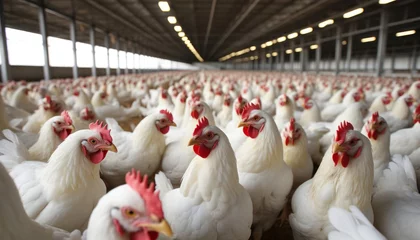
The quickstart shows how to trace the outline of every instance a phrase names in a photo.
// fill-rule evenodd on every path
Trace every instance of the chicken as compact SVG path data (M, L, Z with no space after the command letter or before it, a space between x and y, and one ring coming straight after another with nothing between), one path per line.
M8 170L10 170L18 164L28 159L36 161L47 162L51 155L56 149L71 133L74 129L71 119L66 110L59 116L53 117L46 122L41 129L38 139L33 146L28 149L21 141L18 136L9 130L4 130L2 135L6 136L6 139L0 141L0 152L6 156L0 156L0 159Z
M241 119L241 115L244 107L248 103L246 99L239 95L237 99L235 100L233 104L232 115L232 119L226 126L224 130L224 131L228 137L232 147L234 151L246 140L246 136L243 133L242 129L241 129L237 127Z
M2 97L0 95L0 111L2 114L0 116L0 131L10 128L9 121L8 117L7 119L6 108L4 107L6 107Z
M279 96L278 100L278 104L276 104L276 114L274 117L275 122L277 126L280 131L284 128L284 125L288 123L290 119L294 117L294 112L295 108L294 104L290 98L285 94L283 94Z
M369 112L373 113L374 112L382 113L387 112L387 105L388 105L392 102L392 98L390 95L386 94L382 94L375 98L375 99L372 103L369 109Z
M321 112L321 116L324 121L331 121L333 120L348 107L352 104L358 102L359 102L363 99L363 95L358 89L354 89L350 91L349 91L343 99L343 102L338 104L330 104L325 107Z
M225 95L223 101L223 105L222 109L217 115L215 121L216 119L216 125L223 129L225 128L228 123L232 120L232 100L230 96L229 95Z
M285 127L282 131L281 134L283 142L283 158L285 163L292 169L293 175L293 189L295 189L304 182L308 180L312 177L313 169L313 163L308 151L308 142L306 134L303 128L297 123L296 123L294 118L291 118L289 123Z
M306 182L299 186L292 198L292 207L293 213L288 217L293 231L293 235L296 240L309 239L326 239L329 232L334 229L328 219L327 213L330 207L339 207L347 210L352 205L358 207L366 216L373 223L373 212L371 204L371 198L373 191L373 162L372 158L371 145L368 139L359 132L354 130L353 126L349 122L344 122L338 127L333 143L326 153L314 177Z
M14 107L19 108L26 111L30 113L32 113L38 108L36 103L35 103L28 97L29 89L26 87L20 87L14 93L10 101L10 105Z
M259 105L250 103L244 107L238 127L243 127L244 134L248 137L244 143L237 149L236 154L240 182L250 194L253 204L253 235L254 239L261 239L263 232L271 228L287 200L287 197L293 185L293 175L292 171L283 160L282 138L272 117L260 109Z
M96 115L93 110L89 107L86 107L83 109L78 113L71 111L69 113L70 116L73 121L74 126L76 130L87 129L88 129L90 123L95 121L96 119L97 121Z
M304 106L304 110L302 113L300 117L299 122L304 128L309 127L310 124L316 122L320 122L321 120L321 118L319 108L315 101L309 98L305 98L303 108Z
M413 103L414 102L414 98L412 96L408 95L404 95L400 97L399 97L394 104L392 110L388 112L382 113L381 116L385 119L388 124L391 133L392 133L398 130L409 127L412 125L412 121L410 107Z
M346 210L341 208L333 207L328 210L328 217L331 223L336 230L332 231L328 234L328 240L387 240L372 224L363 214L357 207L353 205L349 207L350 212Z
M172 114L166 110L161 110L144 118L136 127L133 132L127 132L122 130L115 121L108 119L106 120L113 132L112 136L115 144L119 150L119 153L107 156L101 164L101 173L108 187L114 188L125 183L125 174L133 168L140 171L144 174L151 175L155 174L160 165L163 154L165 150L165 139L164 135L169 132L171 126L177 126L174 122Z
M391 159L390 150L390 133L389 128L385 120L375 111L362 129L362 134L369 138L372 148L372 152L374 167L374 184L376 185L377 181L382 175L383 170L387 167Z
M415 172L409 159L400 155L394 155L388 169L384 170L383 175L379 180L373 195L372 202L375 218L375 226L390 240L397 240L401 239L408 240L414 240L419 238L420 230L418 223L420 220L420 195L417 188Z
M414 123L413 127L409 128L405 128L397 131L391 134L390 143L390 151L392 155L396 154L409 155L413 153L413 152L420 147L420 104L415 110L412 116Z
M132 171L132 172L127 173L125 179L127 184L122 185L114 189L109 192L99 200L98 204L93 211L89 219L88 228L85 233L86 240L95 240L99 239L120 240L128 239L145 240L156 240L160 232L168 236L172 236L172 231L165 219L162 209L162 205L158 193L154 193L154 183L148 184L147 174L142 178L139 172Z
M162 158L162 170L171 182L175 187L180 187L181 179L191 162L195 155L193 151L187 146L189 140L189 136L193 133L194 127L197 123L199 118L206 117L211 125L215 125L215 121L213 117L212 111L206 103L202 101L197 101L192 104L190 113L191 117L187 119L183 118L186 123L186 128L178 130L177 134L179 135L177 139L169 143L166 148L164 154Z
M28 118L26 123L23 127L22 130L26 132L37 133L39 132L42 126L46 121L52 117L60 114L64 107L64 105L60 102L51 98L50 96L46 96L42 101L42 103L39 107L37 111Z
M194 131L188 145L192 145L196 156L192 161L185 173L180 188L173 189L170 182L162 172L155 177L157 190L159 190L165 216L172 228L176 239L218 239L235 240L239 239L248 240L251 232L252 214L252 203L249 195L239 182L235 156L227 137L218 127L212 126L206 118L201 118Z
M61 144L57 148L46 163L37 161L26 161L14 167L10 173L18 189L22 199L25 210L29 217L35 220L39 223L49 225L60 228L67 231L73 231L74 229L85 230L91 212L98 201L106 192L105 185L99 175L99 164L109 151L117 152L116 148L112 143L112 138L108 129L97 122L91 124L89 130L81 130L69 135L67 139Z
M0 165L0 191L2 194L2 200L0 204L0 231L2 239L6 240L29 239L56 240L77 240L81 239L81 235L80 231L76 230L71 233L66 232L60 229L40 224L29 218L25 211L17 189L13 181L1 163Z
M87 94L84 90L79 90L81 91L76 91L74 92L75 98L75 102L73 106L72 104L72 109L76 112L81 112L84 108L88 107L92 107L90 99Z
M182 123L186 107L187 94L186 91L181 91L183 92L179 93L175 101L173 114L175 123L178 125L176 126L182 126Z

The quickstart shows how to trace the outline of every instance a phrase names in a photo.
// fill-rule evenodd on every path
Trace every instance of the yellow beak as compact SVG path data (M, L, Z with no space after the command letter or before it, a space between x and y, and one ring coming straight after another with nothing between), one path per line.
M176 123L175 122L171 122L169 125L169 126L176 127L177 127Z
M347 149L346 148L342 146L337 143L334 143L333 146L333 153L343 152Z
M71 129L72 131L72 133L75 129L74 125L68 125L70 126L65 126L62 128L67 129Z
M118 151L115 145L113 144L109 145L105 145L97 147L102 150L105 150L113 152L118 152Z
M238 128L246 126L250 125L249 124L245 122L241 121L238 125Z
M141 223L136 226L140 227L144 227L148 229L156 232L161 233L169 237L172 237L173 235L172 229L171 228L166 220L163 220L159 223L154 224L152 223Z
M190 139L188 143L188 146L196 145L200 143L200 142L196 137L195 139L194 137Z

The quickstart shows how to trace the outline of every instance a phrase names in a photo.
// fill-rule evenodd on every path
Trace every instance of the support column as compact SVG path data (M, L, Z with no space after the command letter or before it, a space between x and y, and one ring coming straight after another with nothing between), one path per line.
M135 74L136 74L136 66L135 68L136 64L135 58L136 50L136 45L137 44L133 43L132 50L133 56L133 60L132 73ZM172 60L171 62L171 69L172 67Z
M411 74L412 76L416 75L417 71L416 69L417 63L417 47L414 47L413 50L412 54L411 69Z
M279 59L280 49L277 49L276 52L277 52L277 56L275 58L275 65L273 70L278 71L279 69L278 70L279 66Z
M351 64L352 48L353 37L351 34L348 38L347 43L347 47L346 64L346 71L349 72L351 71Z
M381 16L380 26L378 43L377 47L376 68L376 74L378 77L383 75L384 69L384 61L386 53L386 49L388 30L388 25L389 15L387 9L382 9Z
M48 40L47 36L48 37L46 21L46 14L44 6L44 1L42 0L40 1L40 5L38 8L38 16L40 29L40 33L42 38L43 49L44 61L43 72L44 70L44 80L50 80L50 66L49 57Z
M127 56L128 50L128 40L126 40L125 43L125 50L124 48L125 54L125 61L126 63L125 72L126 76L128 73L128 54Z
M107 62L106 75L109 76L110 76L110 65L109 50L109 33L106 33L105 38L105 42L104 40L106 50L107 52Z
M116 43L117 57L118 64L117 65L116 75L119 76L120 74L120 55L119 53L120 49L120 45L119 38L117 35L116 39Z
M292 40L290 44L292 52L290 55L290 65L291 63L290 68L290 70L293 71L294 69L294 51L295 53L294 49L295 51L294 46L295 48L294 43Z
M7 40L5 30L4 8L4 1L0 1L0 46L1 64L2 82L5 83L11 78L9 61L8 57Z
M338 75L340 71L340 67L341 53L342 46L341 39L342 33L341 26L337 26L336 33L336 38L335 55L335 74Z
M95 48L95 44L96 46L95 39L95 30L94 25L91 25L90 30L90 42L92 49L92 76L95 77L97 76L96 69L96 60L95 55L96 57Z
M270 52L268 51L266 52L270 54L270 57L266 60L268 60L268 70L271 71L272 71L272 67L273 59L272 58L274 57L272 57Z
M280 56L280 71L282 71L283 73L284 69L284 58L285 54L284 56L285 52L284 45L282 45L280 49L280 54L279 52Z
M395 50L392 50L391 59L391 65L390 69L391 67L390 72L392 73L394 72L395 64Z
M73 67L73 78L76 80L78 77L77 57L76 40L76 25L75 16L73 16L71 20L70 29L70 37L72 42L73 52L73 58L74 62Z
M322 46L321 39L321 34L319 33L317 33L316 37L316 41L318 46L316 50L316 56L315 69L318 74L320 70L321 53Z

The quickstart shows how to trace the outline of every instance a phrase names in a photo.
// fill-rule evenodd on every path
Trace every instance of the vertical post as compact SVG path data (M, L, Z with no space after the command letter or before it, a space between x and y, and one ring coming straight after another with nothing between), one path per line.
M125 59L126 65L125 70L125 74L128 74L128 54L127 56L128 52L128 40L126 40L125 43L125 50L124 48L125 54Z
M109 33L107 32L105 36L105 41L104 41L107 53L107 62L106 75L109 76L110 76L110 65L109 50Z
M38 8L38 15L40 30L43 46L44 64L43 68L44 74L44 80L50 80L50 68L49 57L48 40L47 36L48 37L46 21L46 14L44 6L44 1L40 0L40 5Z
M73 58L74 62L73 67L73 78L76 80L78 77L77 57L76 40L76 25L75 16L73 15L71 20L70 29L70 35L72 43L73 51Z
M273 57L274 56L271 56L272 53L269 53L269 51L266 52L269 54L270 54L270 56L268 59L268 70L271 71L272 71Z
M92 76L95 77L97 76L96 69L96 60L95 55L96 57L95 48L95 29L94 25L91 25L90 30L90 42L92 49Z
M117 68L116 75L119 76L120 74L120 54L119 56L120 46L119 38L117 35L116 40L116 45L117 55L117 59L118 63L117 64Z
M280 70L283 71L284 71L284 63L285 65L284 60L285 54L284 56L285 52L284 46L283 43L280 49L280 54L279 52L280 56Z
M368 64L369 62L368 53L366 49L365 56L365 71L368 72Z
M291 41L290 45L292 52L290 56L290 70L293 71L294 69L294 51L295 53L294 48L294 43L295 42Z
M411 69L411 74L412 76L416 75L417 71L416 69L417 63L417 47L414 47L413 50L412 54Z
M336 31L336 38L335 55L335 74L338 75L340 71L341 52L342 46L341 40L342 32L341 27L342 26L338 25Z
M10 72L10 68L8 56L7 41L5 30L4 8L4 1L0 1L0 45L1 65L2 80L5 84L7 82L9 78L11 78Z
M317 46L318 46L316 50L316 56L315 69L318 74L320 70L321 53L322 44L321 41L321 34L319 33L317 33L316 38Z
M278 69L279 63L279 59L280 49L275 50L277 51L277 56L275 58L275 64L273 70L277 71Z
M378 77L383 75L384 70L384 61L386 53L386 49L388 30L388 23L389 15L387 9L382 9L381 15L380 26L378 43L377 47L376 68L376 74Z
M136 50L136 43L133 42L132 49L133 56L133 60L131 61L133 61L132 72L134 74L136 74L136 66L135 68L136 64L135 58ZM171 62L171 69L172 67L172 60Z
M394 72L395 64L395 52L396 51L392 50L391 59L391 65L390 69L391 67L390 72L392 73Z
M351 68L351 64L352 48L353 37L351 34L348 38L347 44L347 48L346 65L346 71L349 72L350 72Z

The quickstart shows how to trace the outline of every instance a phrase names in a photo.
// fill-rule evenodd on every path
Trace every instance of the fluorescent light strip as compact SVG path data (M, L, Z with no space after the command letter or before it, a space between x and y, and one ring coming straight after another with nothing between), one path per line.
M396 1L394 0L379 0L379 4L383 4L382 5L390 3Z
M182 38L183 36L184 38L185 34L184 32L180 32L179 31L178 36Z
M300 48L296 48L295 51L296 52L301 52L302 50L302 48L298 47Z
M401 37L415 34L417 32L414 30L409 30L405 31L396 33L396 37Z
M350 18L360 14L364 12L364 9L362 8L358 8L354 10L348 12L343 15L343 18Z
M158 5L160 8L162 12L168 12L170 11L170 7L167 1L160 1L159 0Z
M334 24L334 20L333 19L329 19L327 20L326 20L318 24L319 29L320 28L323 28L329 25L330 25Z
M286 49L286 54L290 54L294 52L293 51L292 49L288 49L287 51Z
M318 45L314 44L315 45L311 45L310 48L310 49L314 49L313 50L318 48Z
M170 24L176 24L177 23L177 19L173 16L168 16L168 18L167 19Z
M361 39L362 44L363 43L372 42L376 40L376 37L372 37L374 36L370 37L369 37Z
M182 27L180 25L176 25L175 27L174 25L174 30L177 32L181 32L182 31Z
M313 28L311 27L307 27L309 28L302 29L300 32L300 34L304 35L305 34L311 33L313 30Z
M292 33L288 35L287 36L288 39L292 39L297 37L299 35L297 34L299 33L296 32Z
M286 37L284 36L277 38L277 42L280 43L286 41Z
M250 51L252 51L256 50L256 46L252 46L248 49L250 49Z

